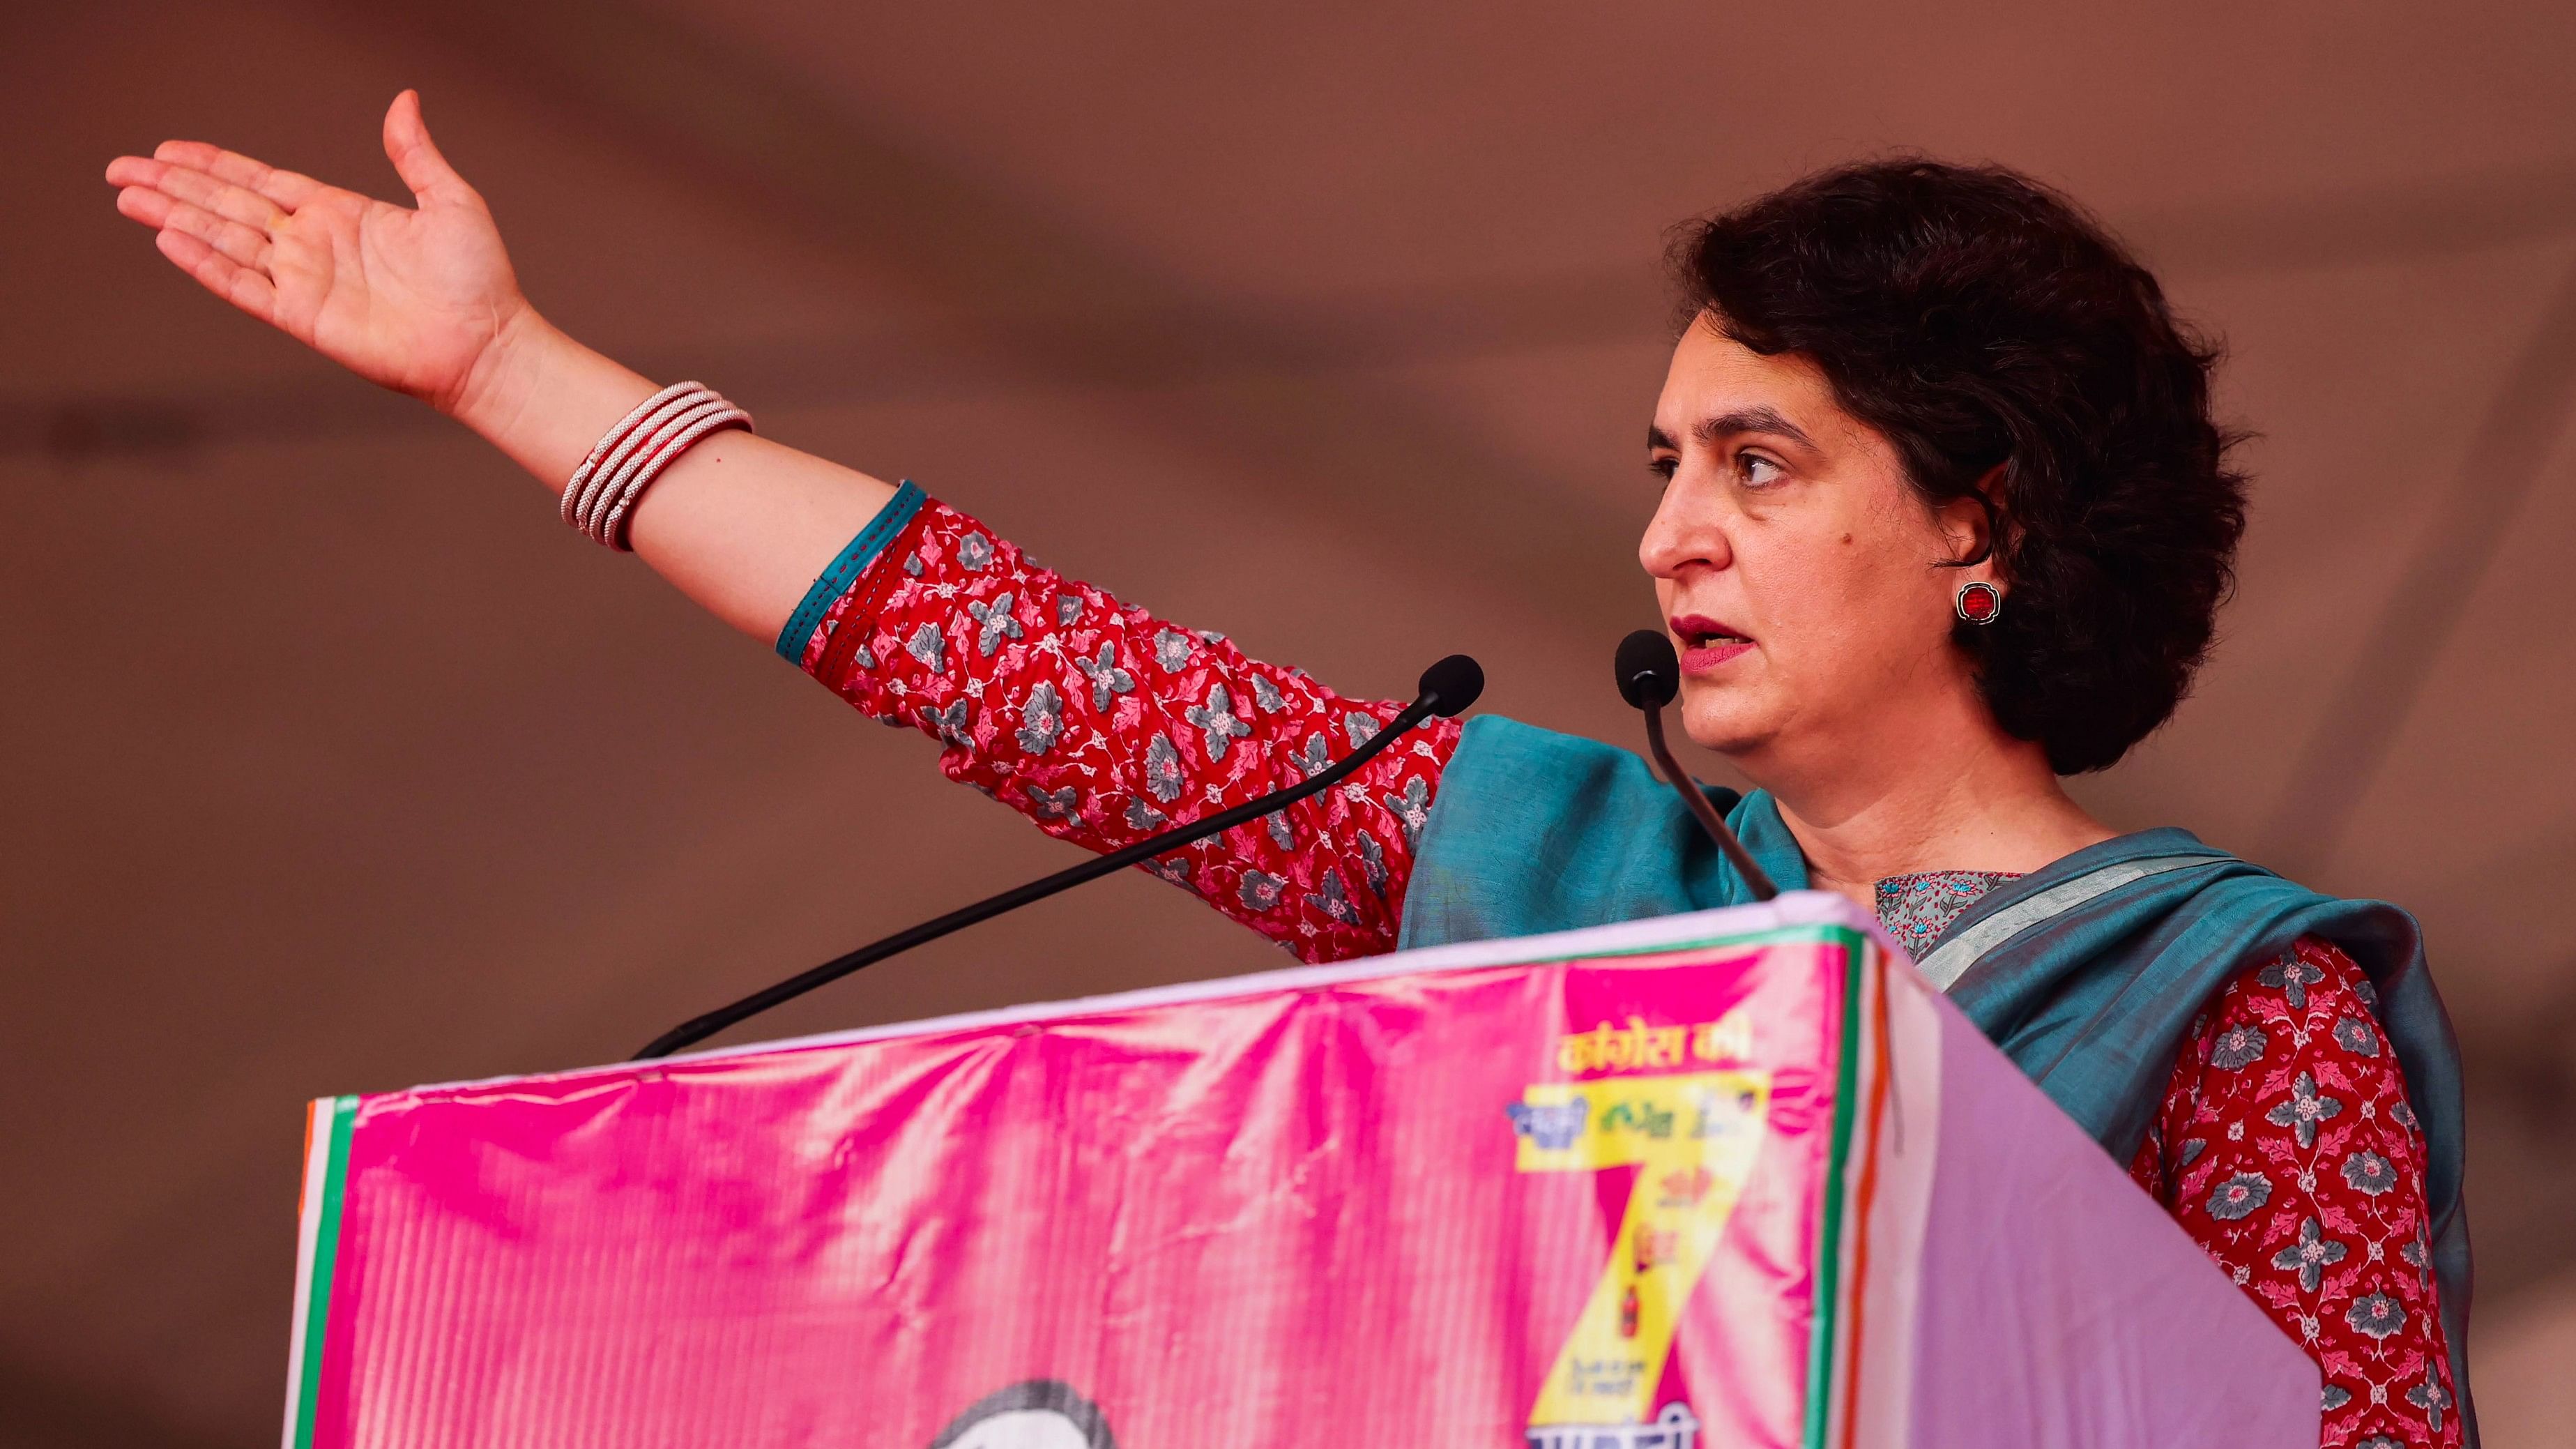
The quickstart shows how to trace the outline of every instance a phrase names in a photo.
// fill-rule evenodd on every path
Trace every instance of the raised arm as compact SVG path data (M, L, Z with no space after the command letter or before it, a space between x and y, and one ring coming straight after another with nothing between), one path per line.
M442 157L425 129L416 92L404 91L385 116L384 148L416 204L409 208L374 200L198 141L165 141L151 157L120 156L106 170L122 213L157 230L160 252L215 294L374 383L414 396L476 430L558 494L599 437L658 385L571 339L537 314L522 293L485 201ZM688 595L739 630L773 640L815 576L893 495L890 484L739 431L708 436L662 475L633 513L629 536L639 556Z
M1299 673L1250 660L1219 637L1184 630L1035 564L964 516L854 471L739 431L706 436L644 493L627 530L636 552L695 601L791 658L872 716L938 736L946 772L1025 813L1050 833L1104 852L1304 778L1384 724L1395 704L1342 698ZM415 396L475 429L559 495L601 436L656 390L655 383L580 345L546 322L522 296L489 209L431 143L412 92L389 109L383 142L416 206L389 205L198 142L175 141L108 167L122 213L157 229L160 251L210 290L371 381ZM1396 944L1406 880L1438 777L1460 737L1457 722L1438 719L1328 793L1157 861L1155 871L1310 961L1381 951Z

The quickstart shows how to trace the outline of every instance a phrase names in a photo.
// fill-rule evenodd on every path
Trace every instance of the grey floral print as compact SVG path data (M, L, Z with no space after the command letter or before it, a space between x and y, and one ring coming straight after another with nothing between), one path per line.
M968 532L956 545L956 559L960 566L969 571L980 572L988 568L994 558L994 547L991 539L981 532Z
M1202 731L1204 753L1211 762L1224 760L1232 740L1251 734L1251 725L1232 713L1232 704L1226 685L1213 684L1204 706L1193 706L1184 710L1184 720Z
M1285 810L1278 810L1263 817L1263 823L1274 845L1284 851L1294 851L1296 844L1295 833Z
M1177 801L1182 792L1182 765L1176 748L1165 734L1156 733L1148 744L1145 761L1147 791L1156 800L1167 805Z
M944 639L939 625L933 621L921 624L906 645L906 652L935 673L945 673Z
M1093 709L1105 711L1109 709L1113 696L1132 692L1136 686L1135 678L1126 670L1116 665L1114 644L1104 641L1099 647L1096 660L1075 655L1077 669L1091 682Z
M2262 1207L2269 1199L2272 1188L2269 1179L2260 1173L2246 1172L2234 1175L2215 1185L2208 1194L2206 1211L2214 1218L2227 1221L2241 1220Z
M1033 814L1041 820L1070 821L1078 819L1080 814L1080 799L1077 787L1069 785L1052 791L1032 785L1024 787Z
M2323 1236L2321 1223L2315 1216L2302 1219L2298 1239L2272 1258L2273 1266L2284 1270L2295 1270L2303 1291L2313 1293L2319 1290L2324 1269L2343 1260L2349 1251L2345 1243Z
M2370 1024L2358 1017L2344 1016L2337 1020L2332 1030L2332 1036L2337 1045L2354 1054L2367 1057L2377 1056L2379 1052L2378 1034Z
M1390 880L1390 874L1384 850L1375 837L1364 829L1355 833L1356 842L1361 855L1363 879L1371 891L1382 899L1386 896Z
M2292 1083L2290 1100L2277 1104L2264 1115L2275 1126L2291 1126L2301 1148L2315 1145L2320 1124L2343 1112L2341 1100L2320 1094L2312 1073L2302 1070Z
M1126 827L1132 831L1151 832L1156 830L1166 823L1169 816L1138 798L1131 797L1128 801L1123 816Z
M2261 969L2257 977L2258 984L2282 989L2284 998L2294 1010L2305 1010L2307 1003L2307 987L2324 979L2323 970L2292 951Z
M2212 1065L2223 1070L2239 1070L2261 1058L2268 1043L2266 1035L2256 1026L2239 1024L2230 1027L2218 1036L2213 1046L2211 1059Z
M1052 683L1042 682L1034 686L1022 709L1023 724L1016 735L1021 748L1033 755L1043 756L1054 746L1062 732L1061 701Z
M2426 1412L2430 1429L2437 1435L2440 1431L2445 1411L2452 1407L2453 1401L2451 1393L2440 1381L2429 1358L2426 1363L2422 1381L2408 1390L2405 1395L2406 1402Z
M2399 1248L2400 1260L2417 1270L2420 1285L2429 1288L2432 1284L2431 1262L2428 1225L2419 1219L2414 1232Z
M1401 794L1381 795L1381 803L1396 816L1406 844L1409 848L1418 847L1423 829L1427 823L1430 789L1427 779L1417 775L1408 780Z
M978 622L977 649L979 657L989 658L994 655L1001 640L1005 637L1016 640L1024 637L1023 625L1012 614L1014 595L1012 591L1002 591L987 602L970 601L967 605L968 613Z
M1255 673L1251 678L1252 692L1256 708L1263 713L1278 713L1286 707L1286 700L1282 691L1265 675Z
M1345 883L1337 870L1328 869L1321 878L1317 892L1306 895L1305 902L1334 922L1347 924L1357 919L1356 910L1349 899Z
M1302 749L1287 762L1299 772L1302 779L1310 779L1328 769L1333 763L1324 735L1318 732L1310 734Z
M2396 1172L2388 1158L2368 1151L2357 1151L2348 1156L2342 1167L2342 1175L2351 1187L2368 1195L2377 1196L2390 1190L2396 1184Z
M944 708L923 708L923 725L945 743L956 748L971 749L975 744L971 729L971 701L961 696Z
M1285 878L1255 870L1248 870L1243 874L1238 890L1238 900L1244 909L1257 912L1269 912L1278 906L1287 882Z
M1059 628L1070 628L1081 619L1085 606L1083 598L1078 594L1067 593L1058 595L1055 607L1056 622Z
M1165 673L1177 673L1188 664L1193 652L1193 643L1190 634L1177 629L1166 628L1156 634L1153 646L1155 662Z
M2374 1339L2386 1339L2404 1326L2407 1310L2394 1298L2384 1293L2372 1293L2355 1298L2347 1313L2347 1323L2351 1328Z
M1351 748L1357 749L1364 745L1380 731L1382 725L1373 715L1354 711L1345 714L1343 723Z

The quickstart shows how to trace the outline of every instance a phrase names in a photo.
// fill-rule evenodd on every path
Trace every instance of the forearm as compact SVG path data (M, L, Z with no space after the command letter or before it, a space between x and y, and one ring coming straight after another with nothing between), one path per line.
M1029 817L1050 834L1102 852L1126 847L1168 827L1307 779L1370 737L1398 711L1397 702L1346 698L1297 671L1255 661L1221 636L1185 629L1036 563L974 520L931 501L901 524L812 624L781 639L779 648L869 716L929 732L943 741L942 769ZM1336 788L1166 856L1149 868L1309 961L1330 961L1394 948L1415 850L1460 726L1442 718L1427 722Z
M728 623L766 643L774 639L812 580L893 494L891 484L739 430L710 434L661 474L634 510L628 534L637 554L689 597ZM569 337L532 311L523 311L506 325L450 411L558 494L598 440L658 385Z

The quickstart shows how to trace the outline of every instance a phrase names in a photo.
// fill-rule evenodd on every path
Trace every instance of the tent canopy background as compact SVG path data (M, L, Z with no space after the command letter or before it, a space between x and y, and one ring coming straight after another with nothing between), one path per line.
M667 0L375 7L226 1L57 7L22 18L0 63L0 177L14 201L0 264L0 671L0 922L0 1117L16 1190L0 1208L0 1444L253 1445L275 1433L291 1272L299 1103L308 1096L604 1061L676 1020L940 907L1059 863L1065 850L936 775L929 742L867 728L793 672L551 520L546 498L479 443L239 319L158 260L95 178L108 156L183 133L392 196L375 128L394 90L420 85L444 147L500 212L531 296L571 331L661 377L700 376L746 402L772 436L930 487L1075 573L1351 690L1396 695L1443 652L1478 654L1494 711L1627 742L1605 656L1653 611L1632 551L1653 496L1638 446L1670 334L1656 263L1664 227L1825 162L1899 147L2008 162L2068 188L2141 246L2188 313L2229 341L2226 408L2255 430L2256 518L2218 657L2172 728L2080 793L2118 825L2182 824L2330 890L2395 898L2424 917L2471 1068L2480 1406L2499 1444L2576 1394L2547 1368L2576 1350L2576 930L2561 885L2576 868L2576 578L2561 557L2576 528L2576 112L2564 100L2576 15L2560 6L2167 7L2112 19L2023 4L1935 19L1894 6L1354 7L728 6L723 26ZM1255 969L1278 956L1166 886L1110 880L817 995L769 1023L779 1035Z

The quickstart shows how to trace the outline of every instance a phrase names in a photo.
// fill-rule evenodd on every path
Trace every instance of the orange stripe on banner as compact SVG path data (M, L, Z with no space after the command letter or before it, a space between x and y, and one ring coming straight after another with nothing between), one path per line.
M298 1160L304 1165L304 1171L299 1172L296 1179L296 1214L300 1228L304 1200L305 1178L309 1175L316 1109L314 1103L308 1101L306 1108L302 1151Z
M1877 1175L1879 1126L1883 1117L1890 1069L1886 963L1883 956L1875 973L1874 1018L1876 1040L1873 1055L1874 1077L1869 1096L1866 1152L1857 1186L1854 1210L1853 1290L1850 1313L1850 1344L1846 1362L1842 1449L1852 1449L1855 1443L1865 1301L1867 1290L1868 1227Z

